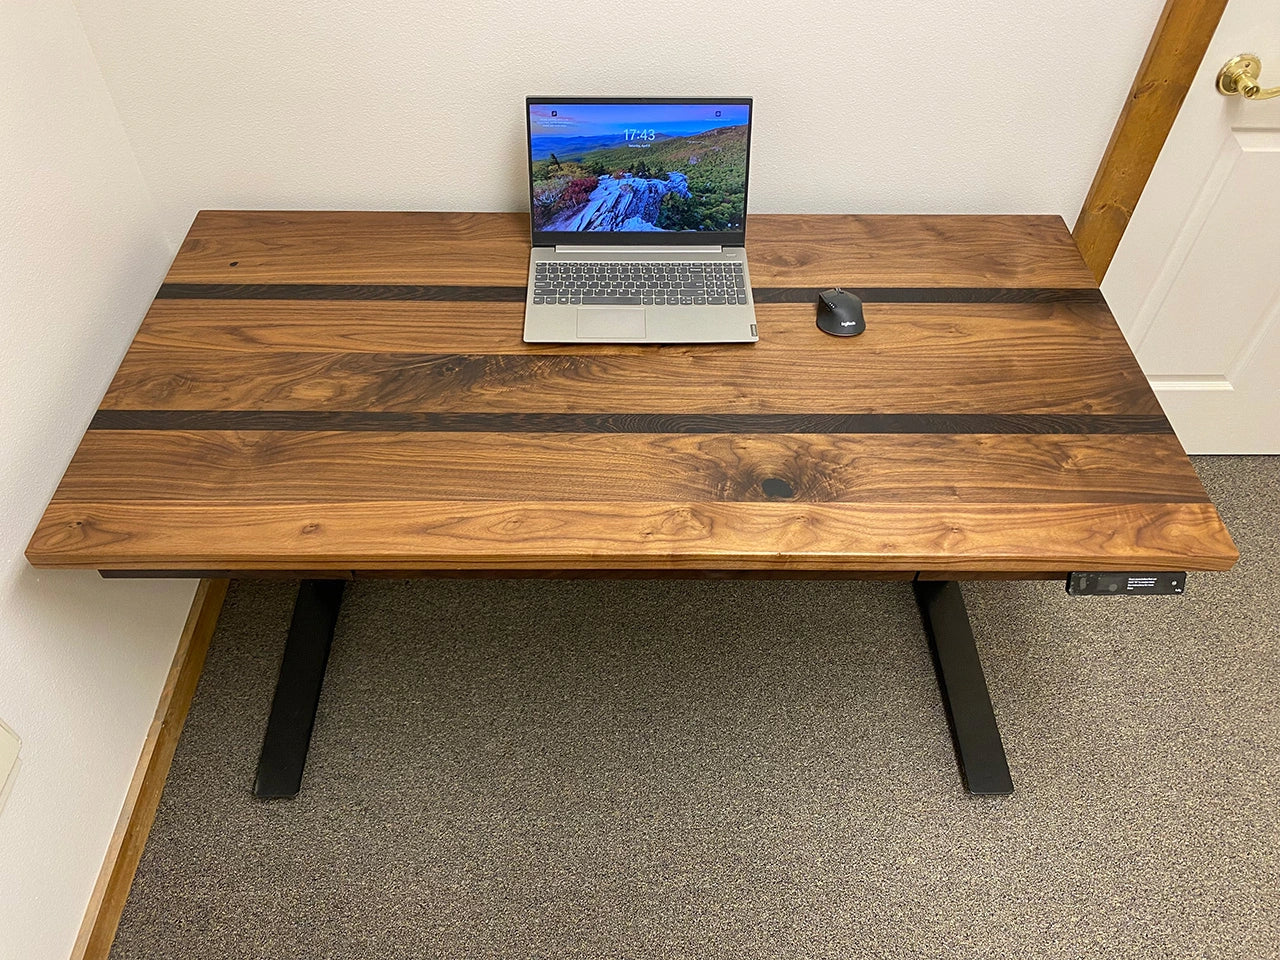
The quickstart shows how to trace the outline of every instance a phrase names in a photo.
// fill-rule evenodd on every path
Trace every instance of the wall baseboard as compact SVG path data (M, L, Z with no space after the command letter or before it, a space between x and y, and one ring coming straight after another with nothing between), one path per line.
M205 579L199 584L140 756L71 955L71 960L107 960L140 858L152 826L178 740L189 709L230 581Z

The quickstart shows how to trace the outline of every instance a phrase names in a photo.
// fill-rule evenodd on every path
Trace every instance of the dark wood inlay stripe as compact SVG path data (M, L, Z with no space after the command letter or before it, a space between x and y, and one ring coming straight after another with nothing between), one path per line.
M275 300L522 302L526 299L526 286L373 284L234 284L166 283L160 287L156 299L214 299ZM845 286L867 303L1015 303L1102 302L1100 291L1088 288L923 287L867 287ZM753 287L753 297L757 303L814 303L823 287Z
M93 417L90 430L132 430L353 431L424 432L731 434L735 433L834 434L894 433L903 434L1168 434L1174 431L1163 415L982 414L692 414L602 413L594 414L406 412L380 411L307 411L130 410L102 409Z
M166 283L159 288L156 299L313 300L356 301L376 300L397 301L474 301L503 302L524 301L528 289L524 286L378 284L331 284L309 283L285 284L236 284Z
M1104 303L1100 290L1091 288L1038 288L972 287L861 287L849 285L841 287L868 303ZM820 292L830 288L829 286L807 288L785 287L753 287L753 299L758 303L815 303Z

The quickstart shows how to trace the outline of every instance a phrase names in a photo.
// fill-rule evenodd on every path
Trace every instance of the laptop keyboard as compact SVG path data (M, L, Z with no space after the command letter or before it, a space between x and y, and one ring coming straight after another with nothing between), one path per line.
M742 264L733 262L557 262L536 262L532 304L643 305L743 305L749 303Z

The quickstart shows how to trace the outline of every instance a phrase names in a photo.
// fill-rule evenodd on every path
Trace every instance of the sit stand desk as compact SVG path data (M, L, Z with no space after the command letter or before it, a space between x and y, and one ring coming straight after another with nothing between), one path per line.
M1064 578L1070 570L1226 570L1238 555L1060 218L1017 216L756 216L749 221L747 244L761 339L757 345L526 345L521 341L529 220L516 214L209 211L197 217L26 551L35 567L99 569L105 575L232 576L269 574L303 578L258 773L259 795L292 795L298 788L344 580L373 575L755 577L875 578L911 581L919 602L969 789L1004 794L1013 788L958 582L970 578ZM830 338L814 326L817 291L838 285L863 297L868 330L858 338Z

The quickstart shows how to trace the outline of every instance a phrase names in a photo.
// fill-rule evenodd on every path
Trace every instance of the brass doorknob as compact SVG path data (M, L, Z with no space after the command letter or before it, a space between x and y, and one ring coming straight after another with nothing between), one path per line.
M1249 100L1263 100L1280 96L1280 87L1262 88L1258 81L1262 65L1259 57L1254 54L1242 54L1231 59L1223 67L1217 77L1217 90L1227 96L1238 94Z

